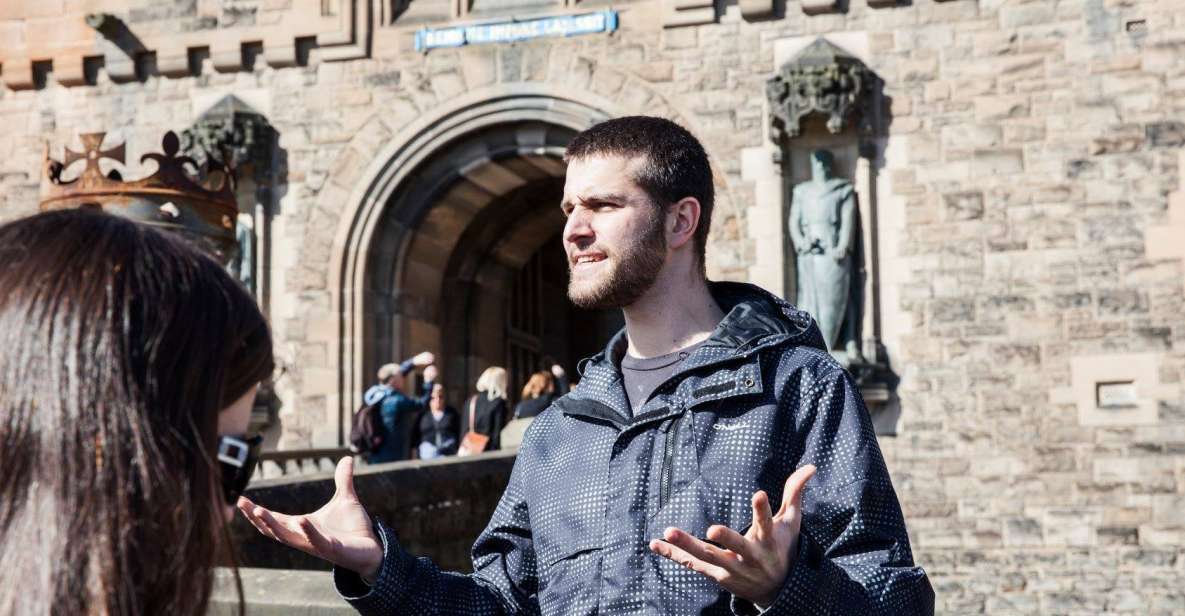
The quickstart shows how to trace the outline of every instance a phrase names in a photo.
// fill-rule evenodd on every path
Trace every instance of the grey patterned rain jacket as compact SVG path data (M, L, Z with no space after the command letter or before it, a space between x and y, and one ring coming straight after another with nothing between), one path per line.
M713 282L710 290L727 314L710 338L631 416L618 365L627 345L623 331L589 362L579 386L537 417L526 434L508 486L490 522L473 547L474 574L445 573L428 560L404 553L390 528L376 523L386 553L373 589L349 571L334 572L339 590L363 615L454 615L543 614L562 616L648 614L688 615L750 613L754 606L733 598L713 581L650 552L647 543L673 525L702 538L710 524L723 524L743 532L751 524L751 494L766 489L776 510L786 478L800 465L815 464L819 472L806 486L800 551L769 614L850 614L856 616L933 614L934 594L923 570L914 566L903 517L859 392L848 374L827 353L811 317L752 285Z

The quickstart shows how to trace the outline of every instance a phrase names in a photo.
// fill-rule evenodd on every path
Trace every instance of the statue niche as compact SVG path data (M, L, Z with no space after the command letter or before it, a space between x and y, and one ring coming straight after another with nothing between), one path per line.
M235 220L235 244L227 269L259 299L262 291L257 287L256 270L258 260L265 258L260 249L258 238L262 229L256 229L256 218L265 225L277 180L278 133L263 115L235 96L228 95L202 114L194 124L181 133L182 149L198 163L202 163L212 156L218 156L223 163L234 169L242 181L238 195L239 213Z
M796 256L796 297L798 306L815 317L829 350L843 349L850 363L864 363L861 345L864 277L862 235L860 230L856 190L851 182L834 175L834 157L830 151L818 148L811 155L812 180L800 183L794 188L789 215L788 230Z
M871 411L877 434L894 433L901 406L895 390L899 379L892 369L888 352L882 342L879 281L877 175L883 161L890 117L883 81L855 55L823 38L817 38L781 65L766 85L771 153L783 180L783 269L785 296L814 317L833 356L851 373Z
M855 55L823 38L816 39L779 67L766 84L770 140L775 144L774 159L780 166L789 199L784 200L786 296L815 318L833 355L868 384L885 380L879 377L888 370L880 339L876 277L878 265L875 252L876 176L885 137L887 105L881 79Z

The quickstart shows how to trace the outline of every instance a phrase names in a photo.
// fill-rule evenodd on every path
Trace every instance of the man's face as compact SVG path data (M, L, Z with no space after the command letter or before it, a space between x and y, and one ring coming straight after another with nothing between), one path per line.
M430 397L430 406L431 410L436 410L441 411L445 409L445 394L443 385L437 384L433 386Z
M832 162L829 157L822 155L816 154L811 156L811 161L812 173L814 177L827 179L830 178L832 171Z
M386 384L393 389L402 391L404 382L404 377L398 372L397 372L387 379Z
M570 271L569 298L577 306L588 309L622 308L636 302L655 281L665 262L666 248L663 217L648 195L634 182L635 172L646 162L641 157L627 158L605 155L573 160L568 164L562 207L567 218L563 238Z

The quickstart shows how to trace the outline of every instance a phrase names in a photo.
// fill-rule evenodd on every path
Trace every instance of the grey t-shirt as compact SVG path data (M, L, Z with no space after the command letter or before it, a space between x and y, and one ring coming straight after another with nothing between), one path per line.
M651 358L637 358L627 354L622 358L621 367L623 382L631 407L631 413L636 413L649 397L654 390L679 369L681 363L697 349L704 344L705 340L671 353Z

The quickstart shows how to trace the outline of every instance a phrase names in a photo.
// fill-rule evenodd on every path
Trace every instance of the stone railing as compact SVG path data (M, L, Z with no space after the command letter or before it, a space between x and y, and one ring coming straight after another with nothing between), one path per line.
M444 569L467 571L471 568L469 552L474 540L488 522L506 486L517 452L505 451L464 458L453 457L428 461L409 461L372 465L359 464L355 470L354 485L360 499L371 515L396 530L400 544L412 554L429 557ZM245 494L256 503L282 513L301 513L314 511L334 495L333 467L331 461L326 471L254 480ZM327 563L281 545L262 535L239 515L230 526L242 567L277 569L329 569Z
M341 458L350 454L350 449L342 448L305 449L297 450L267 451L261 454L260 463L253 478L257 480L292 475L305 475L323 472L332 472L337 462Z
M350 616L358 614L338 594L333 585L331 573L322 571L241 568L239 574L243 589L243 599L248 616ZM207 616L239 616L238 597L232 570L220 567L216 571L214 587Z

